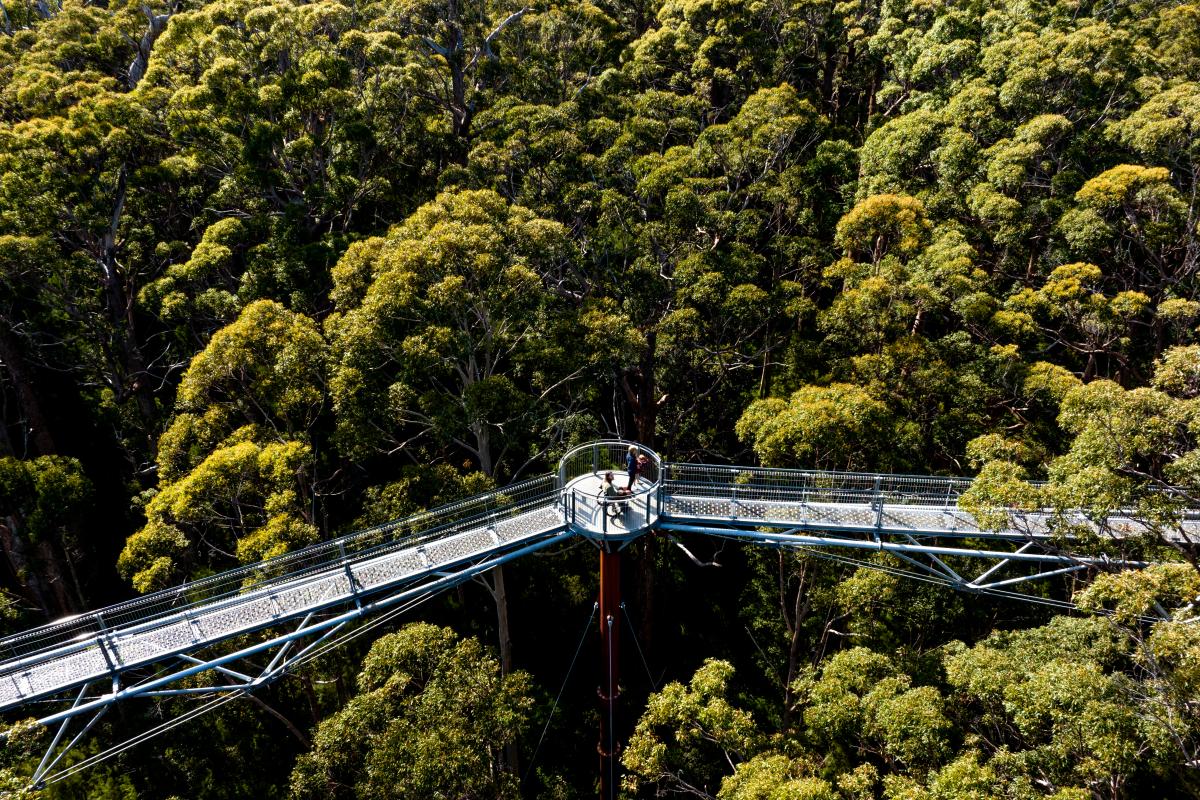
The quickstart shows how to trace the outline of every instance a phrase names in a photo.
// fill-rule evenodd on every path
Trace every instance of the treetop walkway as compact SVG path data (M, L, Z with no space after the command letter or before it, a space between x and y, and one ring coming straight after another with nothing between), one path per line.
M697 533L776 546L887 552L931 578L959 589L993 594L1034 579L1101 568L1140 567L1142 563L1073 555L1062 550L1061 525L1083 525L1118 538L1151 532L1150 522L1119 512L1097 521L1082 514L1005 510L1006 523L997 530L983 526L957 503L971 479L668 463L647 448L637 446L649 459L633 486L611 498L600 493L602 475L611 470L618 488L626 487L625 455L630 442L604 441L577 447L561 459L557 472L325 542L292 553L0 639L0 712L82 688L72 705L37 720L49 726L86 713L101 714L112 704L135 697L251 689L273 680L352 620L443 590L503 564L571 538L586 537L603 550L616 550L648 532ZM1152 531L1187 543L1200 534L1200 512L1182 512L1171 531ZM235 661L274 650L269 665L254 676L231 668ZM178 686L186 677L216 669L230 684L218 687ZM946 564L950 558L979 560L980 568L973 576ZM269 629L267 633L221 648L214 645ZM149 666L168 665L147 676Z

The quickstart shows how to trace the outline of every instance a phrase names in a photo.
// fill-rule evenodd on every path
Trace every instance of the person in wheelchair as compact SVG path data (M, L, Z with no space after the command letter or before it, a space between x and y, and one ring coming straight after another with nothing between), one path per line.
M607 471L604 476L599 495L607 501L604 505L611 518L616 519L624 514L627 504L623 502L615 502L620 498L629 494L628 490L622 490L615 486L613 472Z

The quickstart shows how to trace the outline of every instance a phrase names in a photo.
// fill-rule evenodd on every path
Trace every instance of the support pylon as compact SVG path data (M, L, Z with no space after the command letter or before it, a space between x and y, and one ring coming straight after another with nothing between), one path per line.
M602 549L600 553L600 583L599 606L602 668L600 685L598 691L601 706L600 739L598 744L600 776L600 800L611 800L616 797L619 775L619 749L616 739L617 704L619 697L619 667L620 661L619 638L621 606L620 575L621 556L617 550Z

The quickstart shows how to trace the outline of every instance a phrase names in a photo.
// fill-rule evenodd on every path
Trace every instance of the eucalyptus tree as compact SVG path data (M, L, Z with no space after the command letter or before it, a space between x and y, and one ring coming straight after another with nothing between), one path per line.
M488 191L447 191L419 209L387 235L355 243L335 266L333 298L337 309L325 323L336 358L330 383L339 450L350 458L377 457L392 465L444 458L481 473L486 480L518 478L584 424L596 394L596 376L613 369L628 348L630 339L621 321L605 303L582 302L559 290L575 255L564 228ZM513 666L503 569L495 569L489 587L496 601L504 669Z
M318 520L314 518L315 457L312 431L326 402L327 344L313 321L265 299L247 306L235 322L218 331L191 363L180 384L176 417L160 439L158 457L159 486L145 497L146 525L129 538L117 564L140 592L157 589L212 568L238 562L249 563L280 554L319 538Z
M529 721L531 680L526 673L501 674L498 662L474 639L460 639L452 630L416 622L375 641L363 662L357 679L358 695L316 728L312 751L299 757L291 777L291 798L338 798L519 797L517 777L501 767L505 747L518 739Z
M602 303L578 308L557 288L575 256L564 228L486 190L442 193L384 236L356 243L335 266L333 298L336 310L326 324L337 357L331 384L341 446L348 455L389 454L407 458L420 451L453 453L489 477L521 475L554 441L562 439L594 390L590 377L620 356L628 341L619 323Z

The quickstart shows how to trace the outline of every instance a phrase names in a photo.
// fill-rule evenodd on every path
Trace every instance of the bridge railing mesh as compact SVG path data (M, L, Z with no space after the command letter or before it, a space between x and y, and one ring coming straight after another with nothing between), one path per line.
M669 495L700 496L748 501L851 503L878 503L928 506L938 508L955 508L960 495L970 487L971 479L942 477L852 473L842 472L670 463L665 465L664 492Z
M626 441L602 441L581 446L568 453L560 462L559 471L561 482L565 485L584 475L601 475L607 471L613 472L616 483L621 486L626 486L626 456L631 443ZM662 466L660 457L649 449L634 445L640 454L646 455L648 459L639 472L639 479L648 485L656 485L660 477Z
M353 562L446 537L485 521L515 515L534 507L557 501L559 494L555 475L544 475L491 492L400 519L390 521L262 562L244 566L78 616L55 622L0 640L0 661L22 658L82 642L104 633L117 633L130 628L143 626L201 605L210 605L225 598L243 599L253 593L267 594L284 584L330 568L345 561Z

